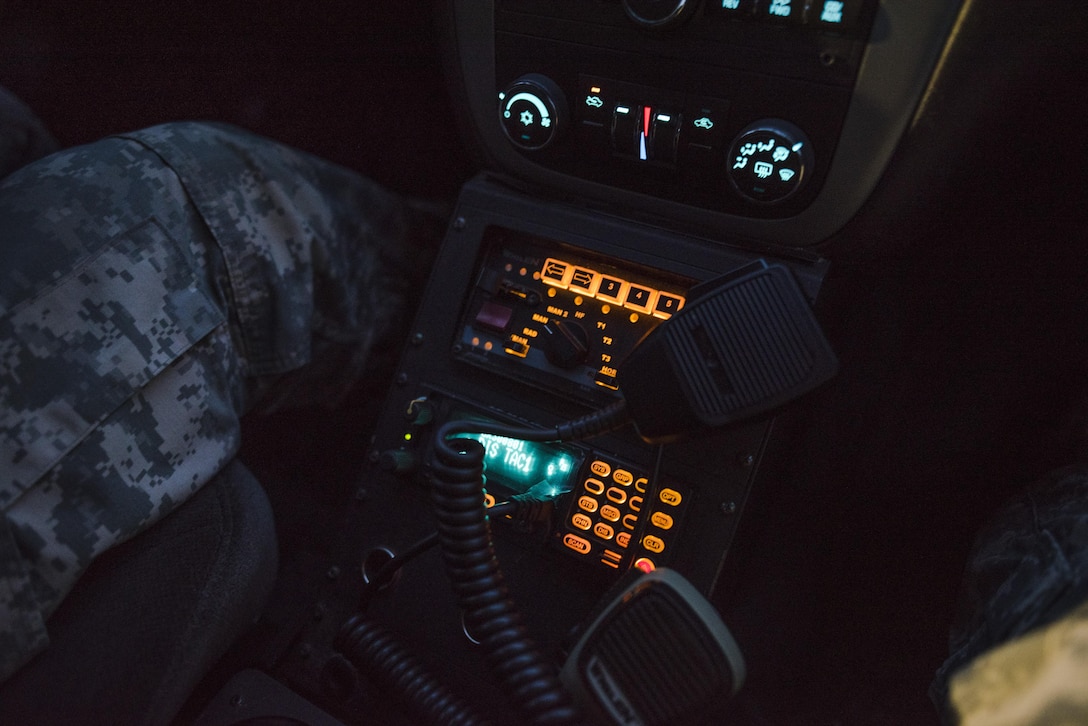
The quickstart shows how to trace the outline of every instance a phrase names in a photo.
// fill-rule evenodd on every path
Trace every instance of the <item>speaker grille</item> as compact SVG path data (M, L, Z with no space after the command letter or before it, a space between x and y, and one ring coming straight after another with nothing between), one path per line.
M681 325L668 328L674 363L687 390L690 404L700 416L712 420L724 418L764 400L776 398L804 383L811 374L817 358L810 341L818 339L808 328L811 318L807 310L798 310L798 296L780 268L770 268L730 289L729 294L717 296L692 309Z
M623 702L635 711L630 723L669 724L714 699L728 695L732 690L732 671L720 650L707 647L715 640L693 611L680 600L653 587L635 594L631 603L617 611L584 651L581 666L601 703L616 702L616 694L607 692L616 688Z

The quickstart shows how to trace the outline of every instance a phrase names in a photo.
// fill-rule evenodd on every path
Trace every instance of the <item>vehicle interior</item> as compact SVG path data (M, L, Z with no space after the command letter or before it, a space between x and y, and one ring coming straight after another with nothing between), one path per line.
M810 726L939 723L928 688L947 651L962 572L975 534L1000 504L1048 472L1088 455L1088 266L1085 144L1074 124L1083 107L1088 9L1068 1L1036 6L1005 0L429 0L389 3L264 1L83 4L49 0L0 7L0 83L30 106L64 147L175 119L230 122L349 167L442 213L433 260L402 341L380 354L373 376L339 406L249 417L241 457L271 501L279 569L269 598L186 699L177 723L372 724L552 722L511 685L511 665L467 600L443 503L442 437L454 426L483 445L485 524L501 609L520 639L511 646L569 692L586 723L686 723ZM526 436L614 408L623 400L635 423L589 437ZM661 599L685 614L639 611L656 576Z

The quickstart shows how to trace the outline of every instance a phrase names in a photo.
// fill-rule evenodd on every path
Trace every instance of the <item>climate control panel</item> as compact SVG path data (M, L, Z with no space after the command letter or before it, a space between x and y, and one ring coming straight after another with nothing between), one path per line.
M503 0L495 4L495 69L490 128L483 131L506 146L496 156L522 177L537 178L562 190L564 177L594 184L584 190L640 207L631 192L663 202L749 218L784 219L804 213L820 196L837 152L876 6L874 0L816 1L780 0L738 0L734 2L579 2L575 0ZM762 159L743 152L758 131L754 144L775 144Z

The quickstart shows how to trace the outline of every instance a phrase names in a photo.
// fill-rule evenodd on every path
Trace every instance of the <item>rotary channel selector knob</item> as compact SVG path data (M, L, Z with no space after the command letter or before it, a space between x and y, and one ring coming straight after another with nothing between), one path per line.
M624 0L623 5L628 16L639 25L654 30L667 28L678 24L687 18L694 8L697 0Z
M779 119L765 119L756 122L744 129L733 142L726 164L729 177L733 185L742 196L753 202L772 204L784 201L797 193L811 174L814 163L814 154L811 143L802 130L789 122Z
M564 369L573 368L585 362L589 349L589 337L584 328L576 323L567 322L561 319L555 319L545 325L542 332L545 356L552 364Z
M522 150L535 151L545 148L558 136L566 122L567 106L565 95L556 83L547 77L539 74L529 74L519 78L499 94L499 112L502 128L511 142Z

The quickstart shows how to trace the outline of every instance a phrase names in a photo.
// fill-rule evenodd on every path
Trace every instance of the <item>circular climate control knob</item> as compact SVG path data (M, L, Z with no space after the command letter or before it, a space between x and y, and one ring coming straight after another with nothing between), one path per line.
M814 155L811 143L801 129L789 122L779 119L765 119L756 122L744 129L733 142L726 161L729 178L738 192L748 200L768 204L782 202L797 193L812 172Z
M624 0L623 4L628 16L641 26L652 29L663 29L677 24L684 20L689 15L695 4L695 0Z
M567 108L565 96L557 84L547 77L540 74L528 74L517 79L499 94L499 115L502 128L511 142L522 150L535 151L545 148L555 139L566 122Z

